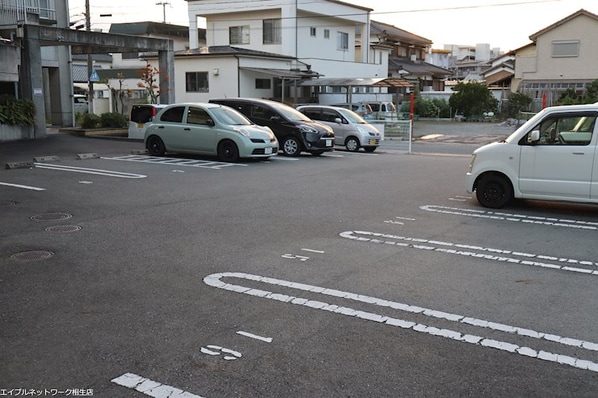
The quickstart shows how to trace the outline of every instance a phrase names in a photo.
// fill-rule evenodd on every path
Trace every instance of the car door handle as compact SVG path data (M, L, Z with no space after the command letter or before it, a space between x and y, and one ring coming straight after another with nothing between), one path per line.
M185 130L183 131L190 131L191 129L187 127L183 129Z
M158 126L159 129L164 129L164 126Z
M573 155L585 155L585 152L572 152Z

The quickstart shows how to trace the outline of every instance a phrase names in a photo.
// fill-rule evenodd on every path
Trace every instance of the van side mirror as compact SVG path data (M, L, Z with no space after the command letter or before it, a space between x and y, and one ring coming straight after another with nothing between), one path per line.
M215 126L215 122L211 119L207 119L206 121L206 125L211 127Z
M535 142L539 141L540 137L540 131L538 130L533 130L530 134L530 142Z

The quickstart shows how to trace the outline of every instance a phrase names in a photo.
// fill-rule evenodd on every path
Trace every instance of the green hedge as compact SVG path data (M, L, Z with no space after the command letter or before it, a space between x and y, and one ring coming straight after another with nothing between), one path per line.
M35 124L35 106L33 101L25 99L17 99L11 96L5 94L0 96L0 123L9 125L30 126Z

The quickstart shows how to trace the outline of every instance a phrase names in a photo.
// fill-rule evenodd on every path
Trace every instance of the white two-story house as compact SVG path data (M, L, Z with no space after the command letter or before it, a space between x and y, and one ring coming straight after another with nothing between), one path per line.
M287 102L310 102L319 97L320 102L346 102L342 87L311 86L297 83L323 77L361 78L388 77L388 52L381 58L371 59L369 37L371 9L335 0L298 0L291 2L279 0L251 0L240 2L231 2L227 0L188 0L189 26L189 50L176 53L176 73L178 77L177 101L204 101L216 96L240 96L273 98ZM206 26L206 44L202 47L197 39L199 26ZM368 40L359 47L355 46L356 28Z

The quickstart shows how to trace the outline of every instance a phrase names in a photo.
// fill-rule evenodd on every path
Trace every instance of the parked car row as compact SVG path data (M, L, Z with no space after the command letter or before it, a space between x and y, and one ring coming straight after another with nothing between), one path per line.
M278 154L279 148L285 156L297 156L302 152L307 152L315 156L334 150L334 145L345 145L349 151L356 151L363 147L368 152L372 152L379 146L381 137L380 133L354 112L342 108L325 106L304 106L297 110L284 104L269 100L246 98L221 98L209 100L209 103L185 103L169 105L136 105L132 107L128 138L143 138L148 152L153 155L162 155L167 152L184 152L206 155L215 155L222 161L236 161L240 158L259 158L266 159Z

